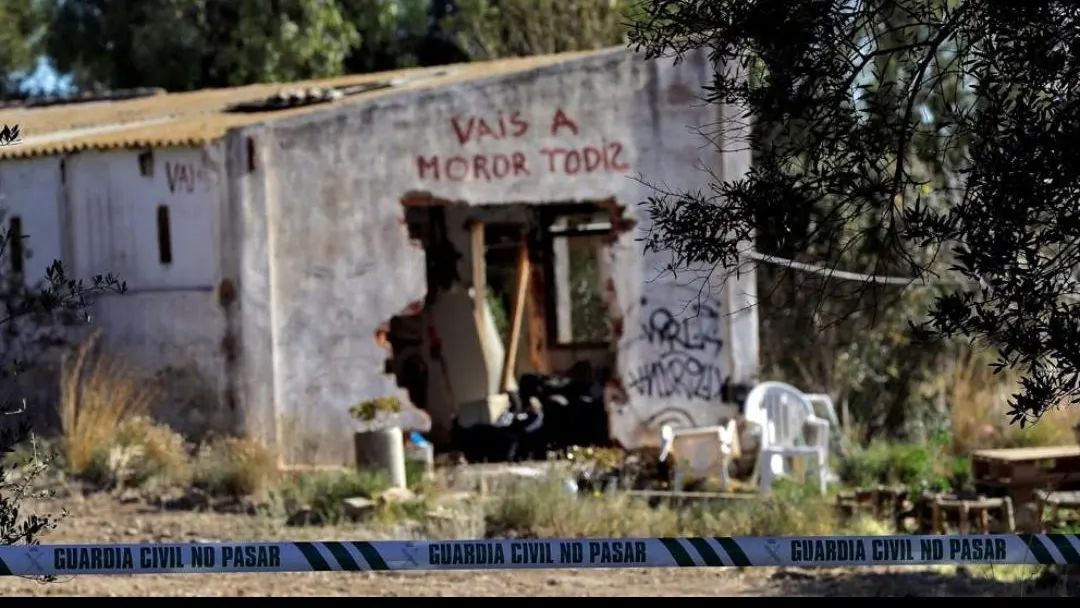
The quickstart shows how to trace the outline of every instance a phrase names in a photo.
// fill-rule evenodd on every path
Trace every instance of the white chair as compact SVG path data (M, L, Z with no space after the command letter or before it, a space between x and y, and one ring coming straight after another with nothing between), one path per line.
M778 382L765 382L754 387L747 397L744 414L746 419L755 426L759 436L759 451L754 474L758 479L760 489L763 495L769 494L774 479L788 473L787 461L796 458L812 459L816 467L818 483L823 496L827 491L830 422L816 416L811 402L807 395L790 385Z
M721 491L727 491L730 481L730 465L733 458L738 457L738 450L736 423L733 419L724 426L716 426L676 429L669 425L663 425L660 430L661 442L660 462L664 461L673 453L679 454L684 458L689 469L695 473L704 476L715 472L718 467L721 480ZM706 445L693 446L699 441L706 442ZM680 448L675 447L681 440L684 445Z

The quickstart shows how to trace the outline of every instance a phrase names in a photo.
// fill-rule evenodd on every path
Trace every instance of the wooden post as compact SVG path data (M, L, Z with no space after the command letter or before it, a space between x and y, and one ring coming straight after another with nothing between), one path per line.
M516 278L517 282L510 327L510 332L506 347L502 369L502 375L499 387L500 393L506 391L512 378L514 377L516 357L519 346L531 272L527 245L523 237L519 250Z
M470 248L473 292L474 296L474 323L479 336L482 351L486 361L488 352L486 346L486 317L485 313L486 299L486 270L485 247L485 226L482 222L474 221L470 226Z

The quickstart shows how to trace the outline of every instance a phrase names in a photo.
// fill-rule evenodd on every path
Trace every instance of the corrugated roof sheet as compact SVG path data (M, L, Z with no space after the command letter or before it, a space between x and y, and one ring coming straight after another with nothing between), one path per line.
M184 93L161 94L121 101L88 102L35 108L11 107L0 109L0 125L20 125L21 143L0 147L0 159L70 153L92 149L144 148L200 145L223 138L229 128L267 121L284 116L321 110L375 97L392 95L405 91L436 87L489 77L505 76L598 53L591 51L396 71L290 83L261 84L225 89L213 89ZM267 98L286 90L325 87L342 87L391 80L400 80L402 85L372 90L330 102L267 112L235 113L224 111L232 105Z

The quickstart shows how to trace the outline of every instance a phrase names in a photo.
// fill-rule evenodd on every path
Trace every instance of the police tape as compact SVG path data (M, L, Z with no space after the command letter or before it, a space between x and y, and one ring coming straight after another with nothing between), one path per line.
M832 567L906 565L1048 564L1080 564L1080 537L1070 534L1010 535L775 537L736 537L419 541L236 542L183 544L49 545L0 547L0 576L121 575L163 573L248 573L342 571L533 570L552 569L727 567Z

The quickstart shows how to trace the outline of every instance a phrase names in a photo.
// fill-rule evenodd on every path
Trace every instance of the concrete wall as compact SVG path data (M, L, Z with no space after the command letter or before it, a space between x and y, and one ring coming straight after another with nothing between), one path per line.
M716 122L715 109L693 102L712 71L704 55L693 55L680 65L644 61L621 48L499 79L414 91L232 132L228 142L231 207L228 240L244 243L229 271L240 279L242 398L254 430L284 441L290 459L326 462L351 460L348 407L360 400L398 392L393 380L381 372L386 353L372 339L378 325L426 294L424 252L409 240L402 219L401 197L413 190L472 205L617 200L637 223L636 230L622 235L612 251L617 308L625 326L617 348L618 370L626 402L611 409L613 435L629 447L655 439L653 428L660 423L709 424L734 413L734 406L719 403L722 380L749 381L756 373L756 318L751 310L740 313L732 326L727 313L748 295L753 274L744 275L742 286L699 294L699 287L656 278L667 260L660 254L643 255L638 238L649 222L636 205L653 192L634 177L675 188L699 188L710 181L703 165L735 177L749 165L744 153L718 159L692 127Z
M114 273L127 283L129 292L124 296L106 295L99 298L92 309L94 325L104 331L105 345L127 356L148 374L167 369L170 392L159 413L182 430L194 432L233 427L229 414L220 407L225 375L222 347L226 320L215 298L221 257L217 232L222 180L220 154L212 149L160 149L141 156L139 151L92 152L0 162L0 189L10 215L20 215L33 257L26 264L26 278L38 281L53 260L62 259L70 276L86 280L97 274ZM158 206L168 207L172 260L162 264L158 241Z

